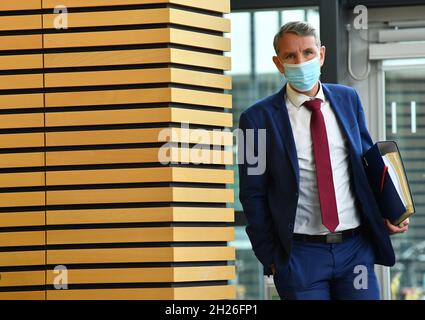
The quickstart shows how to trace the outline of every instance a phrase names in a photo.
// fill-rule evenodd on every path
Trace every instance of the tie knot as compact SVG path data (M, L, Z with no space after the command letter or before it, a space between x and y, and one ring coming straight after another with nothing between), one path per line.
M322 101L321 99L316 98L314 99L308 100L303 103L303 105L307 107L309 110L313 111L320 110Z

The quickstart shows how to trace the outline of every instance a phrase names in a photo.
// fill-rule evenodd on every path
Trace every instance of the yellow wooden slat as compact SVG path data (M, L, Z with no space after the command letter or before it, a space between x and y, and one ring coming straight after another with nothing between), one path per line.
M51 73L45 74L45 87L61 87L84 86L109 85L139 84L156 83L177 83L224 89L231 89L231 77L224 75L172 68L154 68L150 69L124 70L101 71L79 72ZM2 77L0 75L0 87L2 84ZM16 84L10 83L9 86L16 86ZM22 86L27 85L23 82Z
M32 113L28 114L0 114L0 127L5 129L14 128L23 128L40 127L44 127L44 115L41 113Z
M144 268L122 268L104 269L100 268L94 269L68 269L68 284L75 284L100 283L132 283L155 282L173 282L196 281L230 280L234 278L234 266L202 266L200 267L164 267L152 268L148 267ZM52 270L47 270L47 284L54 284L54 280L58 275Z
M5 16L1 17L0 22L0 31L13 30L28 30L41 29L42 25L41 19L41 15L24 15L22 16Z
M35 167L40 166L44 166L44 153L40 152L36 152L32 153L19 153L5 154L1 154L0 159L0 167L2 168ZM0 135L0 139L4 138Z
M228 208L189 207L155 207L153 208L129 208L107 209L55 210L48 210L46 214L47 216L47 225L82 224L109 223L123 223L146 222L161 222L184 221L209 222L234 222L234 208Z
M159 158L160 148L141 148L137 149L122 149L100 150L63 151L52 151L46 153L46 166L61 165L73 165L96 164L129 163L136 163L159 162ZM161 157L164 165L173 162L216 164L222 164L229 165L233 163L233 154L231 151L205 150L200 151L195 149L189 149L169 148L170 152L170 157ZM162 150L166 153L167 147Z
M167 202L171 201L182 202L215 202L220 203L233 202L233 189L197 188L161 187L156 188L143 188L101 189L75 190L57 190L47 191L47 205L84 204L107 203L121 203L144 202ZM7 202L2 199L2 194L0 194L0 204ZM32 202L31 199L25 198L28 203L35 203L35 200ZM24 201L21 194L19 200Z
M124 5L152 4L157 3L165 3L169 0L62 0L60 3L69 8L78 7L96 7ZM57 0L42 0L42 8L54 8L57 4Z
M35 147L40 147L44 146L44 135L41 131L41 133L28 133L6 134L0 134L0 148L12 148ZM0 156L0 163L2 161Z
M173 256L176 261L212 261L231 260L235 260L235 249L232 247L181 247L176 249ZM203 256L205 253L205 257Z
M231 130L214 130L216 131L197 129L187 129L183 127L184 124L182 124L182 128L163 128L159 131L158 136L158 141L176 142L201 144L212 145L211 150L214 145L217 146L233 146L233 136ZM178 114L174 113L178 119ZM187 148L183 150L187 153Z
M46 93L45 98L46 107L60 107L79 106L119 104L148 103L159 103L170 102L185 103L197 105L217 107L222 108L231 108L232 104L232 98L230 94L215 93L196 90L173 88L160 88L152 89L138 89L90 91L72 92Z
M171 48L160 48L158 49L146 49L130 50L108 51L80 52L47 53L45 55L45 68L62 67L94 66L120 65L158 63L165 63L170 62Z
M176 241L230 241L234 240L234 227L173 227L173 240Z
M99 105L110 104L133 103L171 102L171 88L162 88L158 89L141 89L125 90L95 91L73 92L46 93L46 107L56 107L79 106Z
M34 94L24 94L4 95L0 95L0 109L9 109L30 108L42 108L44 105L44 98L42 93L36 93Z
M129 149L95 150L70 151L52 152L46 152L46 162L47 166L60 165L95 164L108 163L135 163L152 162L157 161L159 148L146 148L142 149Z
M172 187L173 197L173 201L196 202L220 202L233 203L234 199L233 189L224 189L202 188L188 188Z
M68 283L71 284L96 283L132 283L155 282L173 282L173 268L119 268L107 269L98 268L94 269L68 269ZM47 270L47 284L53 284L54 280L57 275L53 270Z
M215 11L222 13L230 13L230 1L228 0L216 0L212 1L208 0L167 0L171 3L183 5L190 7L199 8L208 10Z
M108 51L80 52L48 53L44 55L46 68L61 67L96 66L141 64L158 63L176 63L225 70L230 70L231 64L231 58L223 55L205 53L173 48L160 48L156 49L142 49L130 50Z
M173 88L171 91L171 96L172 102L176 102L201 105L208 106L226 108L232 108L232 96L229 94L214 93L208 92L204 92L197 90L189 90L185 89Z
M18 232L0 232L0 247L19 246L23 246L44 245L45 243L45 231L20 231Z
M136 84L159 83L169 83L171 79L170 69L166 68L155 68L151 69L129 70L96 71L82 72L49 73L45 75L46 87L57 87L82 86L109 85Z
M175 68L171 68L171 77L170 82L175 83L194 85L223 89L229 90L232 89L232 84L231 77L226 75L222 75L210 73L201 72L179 69Z
M123 189L73 190L54 190L47 192L47 205L74 204L84 204L107 203L145 202L150 202L171 201L172 197L172 192L171 188L135 188L133 189Z
M41 270L42 271L32 271L2 272L1 273L0 287L15 286L43 285L45 285L45 271Z
M43 68L43 56L40 54L31 54L27 55L12 55L0 56L0 68L1 70L24 69L28 69Z
M45 225L45 211L35 211L33 212L4 212L0 213L0 227L8 227L29 226L41 226Z
M210 169L184 168L172 168L172 181L192 182L205 183L215 183L232 184L234 181L234 175L233 170Z
M60 249L50 250L47 251L47 264L51 264L56 265L61 264L65 265L70 264L81 264L79 263L87 264L129 262L166 262L173 261L173 248L114 248L112 249L68 249L64 250Z
M173 217L173 221L203 221L218 222L222 221L227 222L234 222L234 208L223 208L193 207L172 207Z
M217 50L225 52L229 52L231 49L231 39L220 36L205 34L199 32L195 32L178 29L174 29L170 28L170 37L169 39L171 43L182 44L186 45Z
M20 172L18 173L0 173L0 188L17 187L42 186L46 185L45 184L45 172Z
M168 161L168 158L160 158L162 164L175 163L173 162L180 163L205 164L212 164L233 165L233 151L207 150L198 150L194 149L190 150L190 153L186 150L183 149L171 148L171 160Z
M0 266L4 267L5 266L20 266L41 265L45 265L45 257L46 251L17 251L15 252L0 252Z
M36 191L32 192L12 192L0 193L0 207L5 207L26 206L40 206L45 205L45 193L40 191Z
M173 23L188 26L196 27L206 29L213 30L225 33L230 33L231 29L230 19L208 15L209 14L200 14L187 11L183 10L174 9L170 9L170 21Z
M46 296L46 291L11 291L7 292L0 292L0 300L45 300Z
M166 8L159 8L157 9L124 10L108 11L82 12L72 12L68 13L68 28L87 27L103 26L126 25L134 25L166 23L170 23L170 9ZM54 28L54 22L58 15L58 14L43 14L43 24L45 28Z
M108 144L133 143L140 143L156 141L158 140L158 132L161 130L155 129L137 129L131 130L98 130L94 131L66 132L48 132L46 135L47 146L87 145ZM145 149L146 153L139 159L142 161L150 155L154 155L155 151L151 148ZM115 154L124 153L129 155L132 151L117 151L110 153ZM55 157L61 153L55 153L49 152L49 158ZM57 121L61 121L62 118L57 117ZM99 151L101 155L104 151ZM137 149L133 152L137 153ZM105 151L106 153L111 152Z
M132 169L122 169L100 170L83 170L61 171L50 171L46 173L46 183L48 186L61 185L96 184L119 183L130 183L160 181L172 181L172 168L165 168L154 168Z
M22 35L8 36L2 35L2 41L0 41L0 50L12 50L35 49L42 49L42 35L36 35Z
M47 300L169 300L173 299L180 300L201 300L234 299L236 298L234 285L228 285L224 286L207 286L201 287L197 286L191 287L165 288L153 288L109 289L91 289L55 290L49 290L46 292L47 296Z
M70 8L75 7L100 7L104 6L125 5L148 4L157 4L168 3L184 5L190 7L198 8L224 13L230 13L230 0L213 0L215 1L207 0L62 0L61 3L63 5ZM57 4L57 0L43 0L43 8L54 8Z
M193 123L218 126L225 127L229 127L229 128L233 126L233 118L232 113L228 112L218 112L198 110L178 108L172 108L171 110L172 114L171 118L173 122Z
M112 104L133 103L142 103L165 102L171 102L171 88L161 88L159 89L144 89L122 90L100 91L76 92L52 93L46 93L45 97L46 107L80 106Z
M86 289L46 290L47 300L168 300L173 299L173 288L130 288L122 289L117 288L113 289Z
M129 109L107 110L82 111L62 112L46 113L46 126L66 126L89 125L120 124L150 123L161 122L168 122L172 121L171 108L148 108L144 109ZM54 132L56 133L48 134L49 140L63 133ZM104 134L108 132L112 133L117 131L107 131L105 130L101 132ZM87 133L94 132L92 131L87 131ZM121 133L125 132L121 129Z
M219 36L190 31L168 28L159 28L157 29L127 30L111 31L84 32L48 34L43 35L45 48L87 47L114 45L149 44L170 43L181 44L223 51L230 51L230 39Z
M15 0L13 1L1 1L0 4L0 11L4 11L23 10L29 10L40 9L41 7L41 1L39 0Z
M169 247L147 248L121 248L99 249L56 249L47 251L47 264L51 264L55 265L62 264L80 264L85 263L89 264L104 263L158 262L201 261L227 261L235 259L235 249L232 247L223 247ZM0 253L0 266L1 264L1 258L3 253Z
M25 74L23 75L0 75L0 90L15 89L26 89L43 88L43 74Z
M46 132L46 146L84 145L135 143L164 142L201 143L205 145L211 145L211 150L215 146L232 146L232 133L228 131L212 131L191 129L169 128L148 128L144 129L102 130L79 131L51 132ZM53 125L66 124L87 123L91 122L92 116L88 117L85 115L79 119L78 115L69 114L70 121L65 121L67 115L63 113L63 117L48 117L47 122ZM149 153L153 149L144 149ZM104 121L102 116L100 116L100 122ZM118 115L118 121L121 121Z
M147 227L143 228L115 228L93 229L54 230L47 230L47 244L51 245L58 244L104 243L122 243L145 242L203 241L229 241L233 240L233 228L227 227L156 227L152 228ZM19 242L20 238L14 241L19 244L25 240ZM16 236L12 233L6 236ZM0 232L0 240L3 239ZM8 241L5 245L10 245ZM10 243L14 242L10 239Z
M174 288L174 294L173 299L178 300L213 300L232 299L232 300L236 298L236 289L234 285L226 285L222 286L215 286L193 287L182 287Z
M99 170L46 171L46 186L63 185L122 183L164 182L171 182L175 181L182 182L211 183L233 183L233 170L209 169L185 168L157 167L159 168L121 169ZM4 181L3 186L11 186L44 185L44 173L12 173L8 174L0 174L0 187Z
M109 45L142 44L165 43L170 42L170 29L144 29L142 30L129 30L109 31L87 32L66 33L48 34L44 35L44 42L45 48L83 47L102 46Z
M229 70L231 69L231 58L226 56L215 54L201 53L193 51L172 48L171 51L171 62L191 65L208 67L216 69Z
M96 243L120 243L143 242L169 242L173 240L173 229L168 227L162 228L123 228L95 229L85 229L63 230L47 230L47 244L61 244Z
M165 107L158 108L129 109L107 110L75 111L46 113L46 126L64 126L119 124L152 123L163 122L192 123L228 127L232 127L232 113L216 112L199 110ZM51 136L57 135L56 131L54 134L46 133Z
M230 20L206 14L202 14L170 8L158 8L156 9L125 10L88 12L68 13L68 28L103 26L127 25L160 24L171 23L224 32L230 32ZM43 14L43 26L46 28L54 28L54 22L59 14Z
M216 266L194 267L179 267L173 269L173 282L192 281L198 281L221 280L230 280L235 278L235 266L230 265L228 266Z

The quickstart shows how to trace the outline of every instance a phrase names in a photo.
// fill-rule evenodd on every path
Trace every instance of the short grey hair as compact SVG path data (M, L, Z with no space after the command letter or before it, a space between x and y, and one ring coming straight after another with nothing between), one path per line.
M289 22L282 26L277 33L274 38L273 44L276 54L279 54L278 42L281 37L286 33L291 33L296 34L300 36L314 36L316 43L317 47L320 48L321 44L319 36L316 30L310 23L299 21L292 21L294 22Z

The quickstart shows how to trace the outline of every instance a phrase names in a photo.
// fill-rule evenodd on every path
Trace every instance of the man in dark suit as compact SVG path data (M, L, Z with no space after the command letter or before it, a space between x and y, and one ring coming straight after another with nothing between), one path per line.
M273 275L278 294L284 299L380 299L379 290L373 264L391 266L396 262L389 235L407 231L408 220L395 227L382 217L375 201L363 168L361 157L373 144L365 122L364 112L359 98L355 90L349 87L333 84L324 84L319 81L321 67L325 59L325 47L321 45L315 29L309 24L302 22L291 22L282 27L273 39L276 55L272 58L279 72L285 76L287 84L278 92L257 102L240 115L240 128L247 141L239 141L239 152L240 200L248 222L246 229L255 254L264 267L265 275ZM265 164L265 169L256 173L249 155L258 155Z

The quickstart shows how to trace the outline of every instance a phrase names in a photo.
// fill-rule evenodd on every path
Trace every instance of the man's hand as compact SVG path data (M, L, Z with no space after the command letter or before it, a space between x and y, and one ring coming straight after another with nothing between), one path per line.
M276 272L275 266L273 263L270 267L273 275L274 277Z
M407 231L408 229L409 222L409 218L408 218L402 222L398 225L397 226L392 224L391 223L388 219L384 219L384 224L386 225L387 229L391 235L392 234L403 233Z

